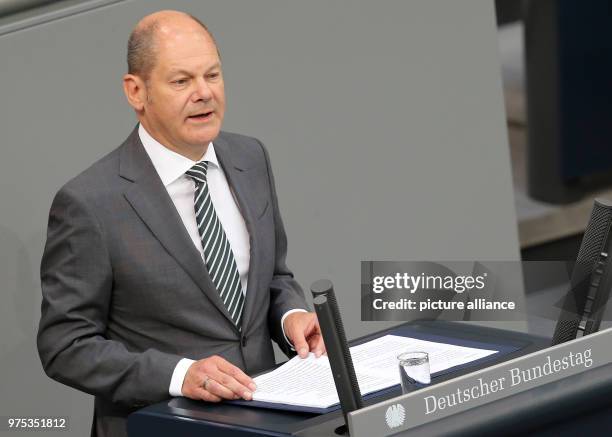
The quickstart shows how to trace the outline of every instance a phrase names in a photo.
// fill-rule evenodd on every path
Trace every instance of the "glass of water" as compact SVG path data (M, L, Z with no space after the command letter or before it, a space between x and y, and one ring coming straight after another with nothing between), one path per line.
M414 390L416 384L426 385L431 383L430 369L428 353L424 352L406 352L397 356L403 394Z

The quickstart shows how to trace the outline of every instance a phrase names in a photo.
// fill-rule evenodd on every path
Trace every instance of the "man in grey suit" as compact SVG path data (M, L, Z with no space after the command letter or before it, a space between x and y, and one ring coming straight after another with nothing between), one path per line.
M325 350L315 313L307 311L303 293L285 263L287 245L267 152L257 139L220 131L225 107L223 76L217 45L205 26L195 18L179 12L162 11L143 18L132 32L128 45L128 73L124 77L124 91L140 122L123 144L62 187L54 199L50 213L46 245L41 266L43 300L37 347L46 373L54 379L95 396L95 411L92 435L125 435L126 416L137 408L175 396L215 402L224 399L251 399L255 385L248 375L274 366L272 339L289 355L294 347L302 358L310 351L320 356Z

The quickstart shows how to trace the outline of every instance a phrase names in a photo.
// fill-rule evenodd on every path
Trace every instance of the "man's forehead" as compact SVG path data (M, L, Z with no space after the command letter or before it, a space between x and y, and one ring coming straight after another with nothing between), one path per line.
M222 66L219 60L210 62L200 62L196 59L193 65L187 65L187 63L176 62L169 64L167 71L168 71L168 74L183 73L191 73L193 69L199 70L204 69L208 71L211 70L218 69Z
M162 46L169 46L176 50L187 43L196 44L200 45L203 49L216 50L215 44L211 36L202 28L180 29L168 26L166 27L160 27L157 31L155 36L159 45Z
M171 64L181 64L185 62L192 63L196 63L200 62L209 64L219 62L218 50L212 39L204 37L202 34L198 35L194 33L181 33L164 38L162 37L158 39L158 55L160 59L164 59Z

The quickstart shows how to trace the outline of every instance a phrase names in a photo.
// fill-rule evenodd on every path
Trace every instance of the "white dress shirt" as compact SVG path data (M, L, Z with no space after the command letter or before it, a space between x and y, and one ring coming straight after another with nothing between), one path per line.
M140 123L138 132L141 141L159 176L176 208L189 235L204 261L204 253L197 225L194 208L195 182L184 174L197 162L208 161L207 182L212 203L227 237L236 261L243 292L246 293L250 258L250 248L249 235L245 223L223 171L217 159L212 141L208 146L204 156L198 161L194 161L167 148L154 139ZM181 390L186 373L194 360L183 358L175 367L170 383L169 392L170 396L182 396ZM284 334L284 320L291 313L305 310L295 309L287 312L282 316L281 325Z

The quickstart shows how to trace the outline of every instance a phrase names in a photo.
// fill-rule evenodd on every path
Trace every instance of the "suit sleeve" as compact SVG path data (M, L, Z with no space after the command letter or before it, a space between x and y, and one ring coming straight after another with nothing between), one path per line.
M288 311L294 309L303 309L308 310L303 291L286 264L287 244L287 239L279 209L274 179L267 150L260 141L265 157L271 192L271 204L275 228L275 270L270 286L270 307L268 316L269 328L273 338L284 352L289 355L295 354L285 339L281 324L282 316Z
M168 389L173 371L181 357L150 349L143 351L130 351L121 343L107 338L106 331L113 286L112 267L103 231L92 206L64 187L55 197L50 212L46 244L41 265L42 306L37 342L39 354L45 371L51 378L80 390L126 406L135 407L162 400L169 397Z

